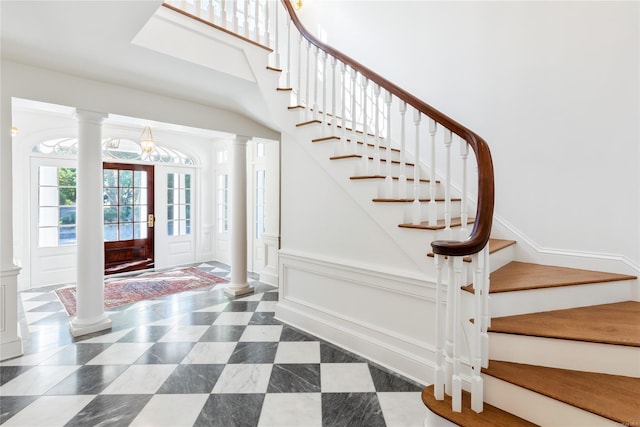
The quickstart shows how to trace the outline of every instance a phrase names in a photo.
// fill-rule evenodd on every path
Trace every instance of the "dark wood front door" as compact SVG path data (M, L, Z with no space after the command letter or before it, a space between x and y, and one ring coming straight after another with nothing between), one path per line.
M153 240L154 212L153 195L154 171L153 166L127 164L103 163L103 185L105 256L105 275L154 267L154 244Z

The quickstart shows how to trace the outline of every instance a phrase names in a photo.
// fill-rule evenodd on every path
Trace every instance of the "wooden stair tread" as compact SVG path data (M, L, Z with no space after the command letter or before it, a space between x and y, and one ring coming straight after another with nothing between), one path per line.
M385 179L387 175L361 175L357 176L351 176L350 179L353 180L357 180L378 179ZM420 182L424 183L428 183L431 181L428 179L420 178ZM414 182L414 178L406 177L407 182ZM394 180L399 180L399 176L392 176L393 181ZM436 179L436 183L440 183L440 181Z
M363 155L357 154L345 154L347 155L342 155L334 156L330 157L330 160L337 160L354 158L361 159ZM405 162L405 166L409 167L413 167L414 163L409 162ZM400 164L401 162L397 160L391 160L392 165L393 164ZM389 160L386 159L382 159L381 157L380 161L385 163ZM374 158L370 156L368 156L368 160L374 160Z
M375 198L371 201L382 203L411 203L415 201L415 198L398 199L390 198ZM429 198L420 198L418 202L429 202L432 200ZM444 202L445 200L443 197L434 199L437 202ZM454 202L458 202L462 200L459 198L452 198L451 201Z
M446 395L443 401L436 400L434 396L434 386L432 385L425 388L422 393L422 400L426 407L434 413L460 426L481 427L527 427L536 425L516 416L486 403L483 404L483 413L476 413L470 407L471 398L469 392L463 391L462 402L462 412L458 413L451 410L451 397Z
M513 240L497 239L490 238L489 243L489 254L492 254L500 250L515 244L517 242ZM466 256L462 258L464 262L471 262L472 258L470 256ZM426 255L429 257L434 257L434 254L431 252Z
M561 339L640 347L640 302L632 301L543 312L493 318L491 322L490 332L494 332Z
M490 293L516 291L563 286L630 280L636 279L633 276L602 272L536 264L519 262L512 262L490 274ZM462 288L473 293L472 284Z
M519 386L620 423L624 425L637 425L640 414L639 406L640 398L640 379L629 377L588 372L576 371L491 360L488 369L482 369L483 373Z
M341 138L340 136L334 135L329 135L331 136L326 136L313 139L310 141L313 143L323 142L331 140L340 140ZM387 151L387 146L379 145L378 148L383 151ZM367 143L367 146L371 148L376 148L375 144ZM390 150L399 153L400 149L392 147ZM363 141L356 141L356 144L361 145L365 144L364 143ZM348 138L347 137L347 141L351 142L352 140Z
M407 228L427 230L440 230L445 228L445 220L440 218L437 222L437 225L433 226L429 226L428 221L423 221L419 224L416 225L411 223L399 224L399 228ZM462 225L462 221L460 217L456 218L451 218L451 227L458 227ZM467 224L473 223L475 218L468 218Z

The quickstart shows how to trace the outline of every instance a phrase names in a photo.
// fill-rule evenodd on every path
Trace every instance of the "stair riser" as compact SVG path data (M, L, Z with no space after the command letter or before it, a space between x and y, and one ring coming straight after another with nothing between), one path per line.
M525 419L542 426L580 427L589 426L620 426L620 424L613 421L526 389L487 375L483 373L485 402Z
M498 333L489 333L490 341L490 359L495 360L536 365L555 368L619 375L640 378L640 348L635 347L537 337Z
M494 293L490 295L490 309L492 317L497 317L579 307L620 302L633 299L633 281L621 281L619 282L612 282L539 289L521 291Z
M388 184L381 178L378 183L377 196L379 198L415 198L415 187L413 181L407 181L403 188L399 180L392 180L391 190L388 188ZM427 182L420 182L418 196L423 199L430 198L430 184ZM436 184L435 188L436 192L436 198L440 198L444 199L445 192L444 187L440 184ZM383 175L385 175L387 171L383 171Z

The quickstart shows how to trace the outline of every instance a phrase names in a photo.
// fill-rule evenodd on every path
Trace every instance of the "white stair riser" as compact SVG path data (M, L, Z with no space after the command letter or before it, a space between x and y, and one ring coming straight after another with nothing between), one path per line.
M378 182L377 197L382 198L415 198L415 187L413 181L407 181L405 185L406 187L403 191L401 188L400 180L392 179L391 191L390 195L387 186L389 185L381 178ZM430 198L430 182L420 182L419 187L419 198ZM436 192L436 198L444 198L445 190L441 184L436 184L435 188ZM386 172L384 170L383 176Z
M511 245L491 254L490 255L490 271L493 272L503 267L511 262L515 259L515 245Z
M626 301L632 299L633 291L633 281L622 281L618 282L611 282L581 285L567 286L490 294L490 311L492 317L497 317L580 307Z
M542 426L580 427L589 426L617 426L621 424L537 393L487 375L483 373L485 402L525 419Z
M414 208L413 203L403 203L403 209L404 213L402 219L403 223L412 223ZM430 202L422 202L420 210L420 221L428 221L429 218ZM460 201L451 201L451 217L460 217ZM445 215L445 202L436 202L437 212L437 219L444 219ZM467 227L471 232L472 224L467 224Z
M597 343L499 333L489 333L490 345L489 359L493 360L504 361L579 371L594 372L640 378L640 348L635 347Z

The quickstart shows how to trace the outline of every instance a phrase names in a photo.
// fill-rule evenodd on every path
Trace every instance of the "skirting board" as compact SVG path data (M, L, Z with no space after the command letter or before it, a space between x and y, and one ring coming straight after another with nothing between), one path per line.
M403 277L360 268L281 251L280 256L280 300L276 309L276 317L282 321L342 347L423 384L431 383L433 374L435 348L430 341L434 335L432 317L435 292L433 284L418 280L414 277Z

